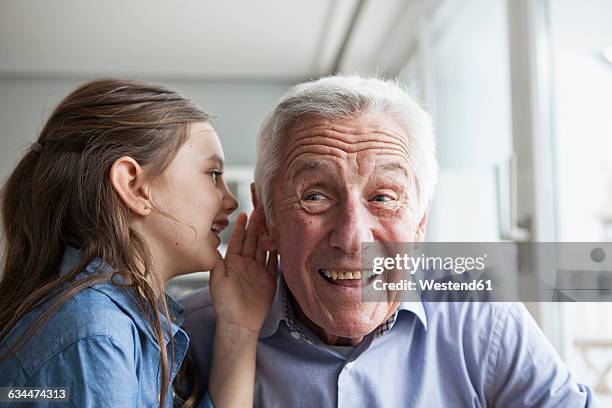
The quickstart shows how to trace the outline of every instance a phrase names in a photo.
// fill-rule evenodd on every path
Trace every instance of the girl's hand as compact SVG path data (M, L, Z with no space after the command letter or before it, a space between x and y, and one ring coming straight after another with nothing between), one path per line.
M251 215L247 228L247 215L242 213L238 216L229 242L225 260L219 255L215 268L211 273L209 285L218 323L234 325L259 333L270 307L276 288L276 277L277 255L276 251L270 252L266 264L266 257L267 253L261 246L257 236L259 220L255 211Z

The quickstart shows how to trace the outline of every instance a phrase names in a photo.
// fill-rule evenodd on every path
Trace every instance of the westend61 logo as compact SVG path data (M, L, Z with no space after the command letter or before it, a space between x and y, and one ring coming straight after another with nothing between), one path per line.
M395 270L401 270L406 271L413 275L419 270L441 270L452 271L459 274L474 271L482 271L486 269L485 259L487 258L487 254L476 257L454 257L426 256L424 253L417 256L412 256L408 254L396 254L395 256L389 257L373 257L373 274L380 275L386 271Z
M493 301L612 302L612 257L605 255L612 253L612 242L581 242L577 243L561 242L362 242L361 255L362 276L361 295L362 301L377 302L393 299L412 301L416 298L427 301Z

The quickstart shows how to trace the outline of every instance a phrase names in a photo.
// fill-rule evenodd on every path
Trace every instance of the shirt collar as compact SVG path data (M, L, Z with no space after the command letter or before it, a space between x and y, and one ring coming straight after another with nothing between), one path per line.
M259 338L265 338L273 335L277 331L281 321L285 321L292 330L296 326L295 319L289 296L289 291L279 270L277 281L277 289L269 312L262 326ZM396 321L399 314L409 312L415 314L426 330L427 328L427 317L423 305L421 301L413 301L411 302L401 302L396 312L375 330L375 337L384 334L392 328Z
M263 338L271 336L276 332L281 321L286 320L283 303L287 298L285 285L281 274L278 272L277 283L277 289L270 309L261 329L259 338Z
M147 319L143 316L143 312L140 308L133 290L129 288L121 288L110 282L95 284L92 288L106 295L133 320L139 329L150 334L154 337L152 329ZM183 307L176 299L169 294L165 293L166 302L171 320L170 328L173 336L180 330L179 325L183 324ZM78 265L82 258L81 252L76 248L71 246L67 246L64 252L60 268L60 274L65 274ZM78 276L85 276L94 273L109 273L113 271L113 267L103 261L99 258L94 258ZM170 341L165 329L164 334L166 341ZM163 315L161 320L164 321Z
M427 330L427 316L422 301L415 301L411 302L401 302L397 312L405 311L410 312L416 315L426 330Z

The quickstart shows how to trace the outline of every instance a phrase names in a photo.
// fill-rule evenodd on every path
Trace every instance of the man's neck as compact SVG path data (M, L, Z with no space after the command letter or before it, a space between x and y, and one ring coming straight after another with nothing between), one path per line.
M327 332L322 328L310 320L302 310L299 305L295 300L292 294L289 291L288 294L292 307L295 312L295 317L318 338L326 344L334 346L357 346L365 337L350 338L337 336Z

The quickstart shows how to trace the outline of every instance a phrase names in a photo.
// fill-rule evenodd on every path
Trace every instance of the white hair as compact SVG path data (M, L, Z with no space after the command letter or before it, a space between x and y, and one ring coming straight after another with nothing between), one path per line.
M373 113L384 113L393 117L405 131L408 145L410 166L416 184L418 213L422 215L429 206L436 186L438 171L432 122L431 118L410 95L403 85L396 80L386 80L375 78L364 78L357 76L341 76L337 75L299 84L289 89L281 98L272 112L268 114L261 126L257 138L257 159L255 171L255 186L258 199L263 204L266 217L273 224L272 186L283 161L282 147L290 137L285 131L299 119L310 118L318 118L332 120L351 118Z

